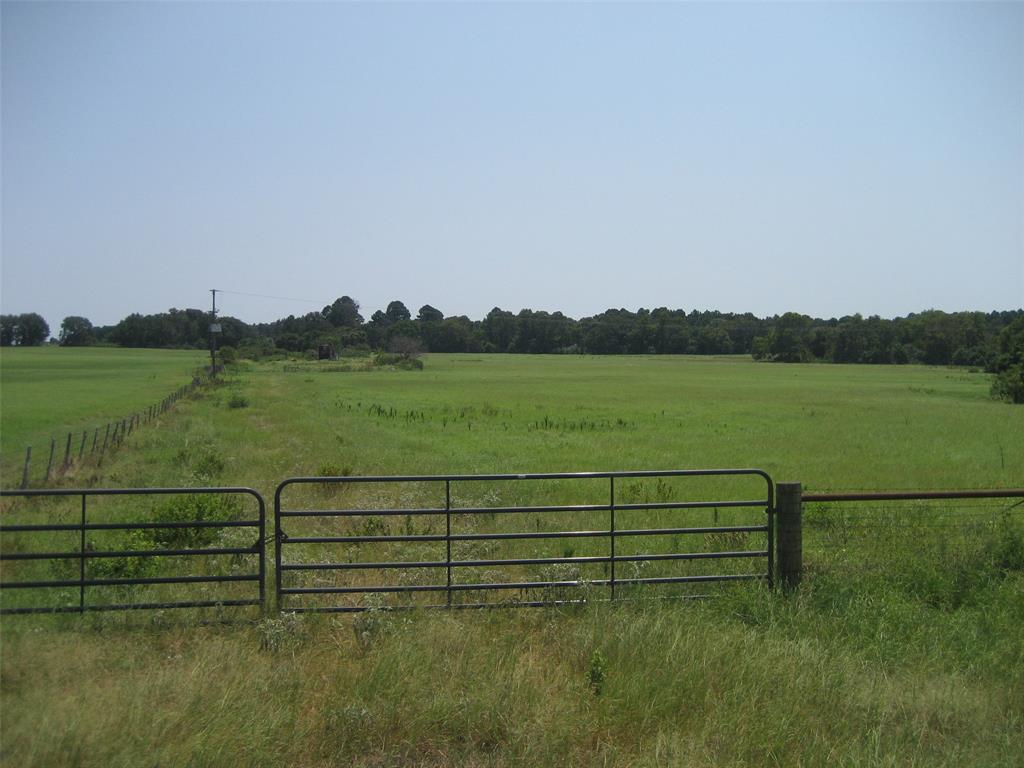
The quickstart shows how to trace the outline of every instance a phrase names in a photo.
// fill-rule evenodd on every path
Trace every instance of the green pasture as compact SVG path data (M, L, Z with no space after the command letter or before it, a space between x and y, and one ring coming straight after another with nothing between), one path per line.
M0 762L21 765L645 765L750 766L775 765L1017 765L1024 746L1024 524L1021 505L1002 500L847 506L809 504L805 510L805 583L788 597L755 581L714 587L715 600L603 602L559 609L367 613L355 617L275 615L251 625L217 625L229 612L210 611L200 625L188 613L102 614L38 618L4 617L0 678L5 710ZM1016 487L1024 485L1024 410L988 399L988 376L947 368L758 364L742 358L429 355L422 370L285 371L285 363L240 363L218 384L198 391L110 454L101 467L85 461L56 482L65 486L247 485L258 489L272 506L275 485L286 477L757 467L813 490ZM438 483L352 485L319 483L290 487L283 496L287 509L438 508L445 490ZM483 507L606 502L608 481L454 483L452 505ZM618 503L759 497L765 485L756 478L621 481L615 488ZM437 533L443 515L287 519L288 534ZM478 532L600 528L606 512L455 515L452 530ZM420 541L390 544L288 545L286 562L436 559L437 547ZM473 541L455 545L455 558L560 557L603 553L601 538L518 542ZM757 523L764 511L757 508L622 513L619 527ZM428 584L444 578L435 568L393 572L288 574L291 585ZM648 538L618 552L758 550L758 534ZM456 574L457 583L525 578L572 581L604 578L601 565L579 567L470 568ZM92 519L174 519L196 513L192 502L97 500ZM759 571L763 559L622 565L619 577ZM77 500L5 504L7 521L74 521ZM140 558L108 558L99 576L174 574L191 563L143 564ZM6 562L5 578L73 578L78 563ZM94 588L89 600L160 599L172 588ZM179 599L243 594L246 584L177 587ZM90 548L143 548L161 543L96 531ZM58 535L42 544L5 535L4 552L76 547ZM202 566L233 574L250 570L251 556L223 556ZM203 546L251 545L251 530L231 529ZM253 511L222 500L201 513L234 520ZM602 588L586 586L540 597L607 597ZM641 598L687 591L643 586L619 594ZM358 599L362 605L403 604L408 596L385 595ZM10 590L4 605L40 598L30 590ZM73 587L48 599L74 603Z
M210 430L210 440L219 435L246 446L246 455L230 466L230 476L269 491L273 481L289 475L316 474L333 467L357 474L502 473L727 467L761 467L781 481L800 481L810 489L949 488L1004 486L1024 478L1024 412L988 398L989 376L962 370L905 366L771 365L743 358L494 356L430 355L423 371L295 374L281 372L283 366L250 366L236 375L231 386L250 399L251 406Z
M0 454L3 470L3 485L10 485L10 471L20 471L19 459L23 460L26 447L31 446L36 461L45 461L51 436L60 441L69 433L99 427L154 404L191 379L193 370L205 363L204 352L194 351L125 349L96 347L72 348L47 346L19 348L15 347L0 348Z

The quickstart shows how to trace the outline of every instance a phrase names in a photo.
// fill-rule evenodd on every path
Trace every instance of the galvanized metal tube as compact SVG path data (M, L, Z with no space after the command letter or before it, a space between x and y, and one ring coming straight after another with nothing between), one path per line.
M452 571L451 544L452 540L451 527L451 507L450 480L445 480L445 487L446 532L446 569L447 591L447 603L450 607L452 600Z
M609 503L609 509L610 519L609 524L610 546L610 577L609 582L611 599L615 600L615 565L616 561L615 538L616 521L615 518L615 478L610 476Z
M81 497L81 522L80 545L80 599L79 606L80 612L84 612L85 606L85 586L86 580L85 576L86 562L85 554L86 546L86 503L87 495L83 493Z

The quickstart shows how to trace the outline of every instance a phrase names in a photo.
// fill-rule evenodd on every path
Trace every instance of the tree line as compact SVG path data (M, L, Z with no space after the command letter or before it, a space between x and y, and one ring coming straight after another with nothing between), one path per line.
M250 325L234 317L218 316L221 331L218 343L262 356L277 351L300 353L325 345L341 348L389 349L397 340L414 340L426 351L443 352L561 354L751 354L755 359L783 362L813 362L993 366L1000 354L1001 332L1024 318L1024 311L946 313L935 309L891 319L858 314L825 320L792 312L765 318L744 314L664 308L631 310L615 309L576 320L561 313L524 309L516 313L495 307L480 321L462 315L447 317L431 304L420 307L415 317L402 301L393 301L364 320L358 301L344 295L319 311ZM132 313L113 326L94 327L86 317L69 316L61 324L59 343L69 346L103 343L129 347L207 348L211 314L200 309L173 309L155 314ZM32 313L0 317L3 345L29 345L45 343L50 331L43 317Z
M889 319L858 314L825 320L791 312L761 319L754 315L679 309L609 309L595 316L574 319L561 313L523 309L516 313L495 307L480 321L462 315L449 317L432 305L423 305L414 317L404 303L396 299L364 320L358 301L344 295L319 311L251 325L231 316L219 316L218 344L250 358L282 353L310 353L325 344L335 349L491 353L623 355L628 354L750 354L756 361L960 365L982 368L998 375L993 394L1017 402L1024 402L1024 310L950 313L932 310ZM68 347L101 344L155 348L207 348L211 314L200 309L173 309L155 314L132 313L113 326L94 326L86 317L64 317L57 342ZM41 345L49 339L50 329L40 314L0 315L0 345Z

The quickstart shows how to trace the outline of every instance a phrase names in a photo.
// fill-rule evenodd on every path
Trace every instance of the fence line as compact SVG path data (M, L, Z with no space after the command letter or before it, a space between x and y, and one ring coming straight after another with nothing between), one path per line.
M124 441L143 425L152 423L161 415L171 410L177 402L204 384L208 380L196 376L189 384L183 385L161 400L143 410L136 411L123 418L110 420L103 427L103 440L99 440L100 426L94 427L91 445L87 448L89 428L84 429L76 457L72 444L74 432L67 432L63 460L56 466L57 437L51 437L49 454L41 482L46 483L59 474L63 474L88 460L94 460L100 466L108 450L123 445ZM28 488L32 478L32 446L27 446L19 486L20 490Z
M990 499L1021 499L1009 509L1017 508L1024 500L1024 488L948 490L826 493L803 493L801 483L779 483L777 487L777 511L778 521L776 546L780 579L786 588L796 587L802 579L803 569L803 503L856 503L890 501L979 500Z
M78 561L77 579L61 572L55 577L0 582L0 590L79 588L77 605L51 606L24 605L4 606L0 613L71 612L148 608L258 605L266 609L267 556L273 557L277 611L360 611L365 604L284 604L289 596L293 601L316 595L364 596L379 593L444 594L444 602L436 607L481 607L501 604L536 605L586 601L587 597L568 600L558 594L511 602L464 602L452 599L455 594L499 590L557 590L588 586L607 587L614 598L616 586L679 584L759 578L792 589L799 584L803 571L803 502L844 502L980 500L967 506L967 514L977 516L983 500L1018 499L1003 511L1022 510L1024 488L980 490L802 494L801 483L776 483L761 470L723 469L507 475L457 475L288 478L277 486L274 502L274 534L266 537L264 498L255 490L243 487L0 490L0 497L81 497L81 515L77 523L1 523L0 532L8 534L80 533L78 547L60 551L27 550L13 546L0 553L0 561ZM213 519L201 512L183 519L96 523L86 519L86 498L93 496L167 495L172 494L245 494L257 499L258 517ZM406 509L389 506L336 509L284 508L281 492L294 485L354 484L444 483L444 505ZM452 498L452 483L527 480L608 480L608 503L502 506L480 505L469 495L461 505ZM616 479L705 477L716 475L756 475L767 481L766 497L742 500L628 501L615 495ZM257 570L244 574L191 572L181 576L88 577L87 563L96 558L137 558L248 554L258 556ZM173 601L87 604L86 588L230 582L258 582L258 595L244 600ZM95 550L86 538L86 532L242 527L256 530L256 542L216 542L216 547L193 542L186 536L177 547L160 542L141 550L134 542ZM452 531L453 518L544 513L607 513L608 526L599 523L586 530ZM665 527L624 526L619 513L729 508L735 507L764 508L767 519L759 525L692 525ZM708 551L616 551L616 540L665 535L716 534L735 532L766 534L765 549L741 549L724 542L727 548ZM616 573L616 564L655 562L725 560L737 558L766 558L766 572L659 576L643 578ZM591 554L506 553L460 554L453 551L452 542L607 539L608 547ZM297 525L302 519L407 518L443 517L443 533L406 531L397 534L381 527L334 532L317 528L290 536L282 529L285 522ZM433 542L439 552L368 559L343 556L324 561L303 550L295 561L282 558L285 547L316 545L380 545L392 542ZM462 582L452 576L458 569L564 565L607 565L606 576L584 580L582 576L502 579L481 572L482 582ZM408 568L445 574L432 583L379 582L323 583L324 573L394 572L401 576ZM311 577L312 583L285 586L281 578L285 574ZM167 397L162 407L170 407L181 395ZM269 541L274 541L274 553L265 552ZM821 522L812 516L809 527Z

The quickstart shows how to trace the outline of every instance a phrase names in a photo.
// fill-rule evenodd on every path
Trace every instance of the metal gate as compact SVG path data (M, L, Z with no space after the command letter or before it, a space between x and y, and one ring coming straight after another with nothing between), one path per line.
M30 506L6 512L0 530L4 540L0 594L4 595L0 614L55 613L143 609L210 608L265 605L265 502L254 489L239 487L212 488L64 489L0 490L0 498L19 497L37 499L54 496L80 500L80 505L34 509ZM136 512L119 509L110 521L90 520L87 500L94 497L146 497L150 496L175 497L186 500L146 514L144 521L125 521ZM256 510L245 510L241 498L254 498ZM22 522L6 522L14 515ZM43 516L48 522L33 522ZM209 585L217 585L211 595Z
M278 610L352 612L374 608L532 606L639 597L679 598L705 596L694 591L709 583L761 579L771 585L773 565L774 485L770 475L759 469L695 470L529 474L344 477L296 477L284 480L275 491L276 593Z

